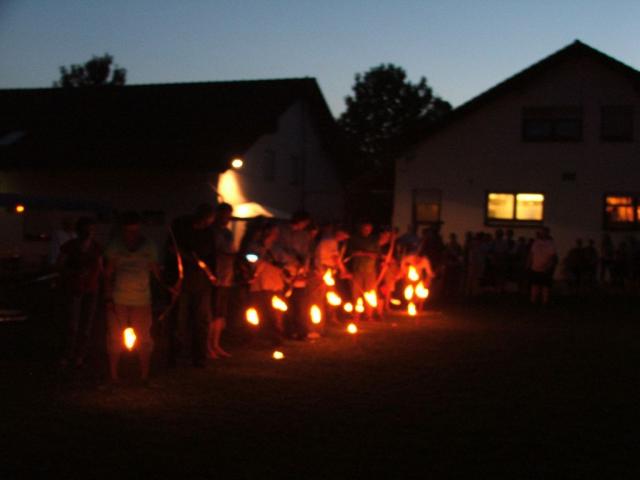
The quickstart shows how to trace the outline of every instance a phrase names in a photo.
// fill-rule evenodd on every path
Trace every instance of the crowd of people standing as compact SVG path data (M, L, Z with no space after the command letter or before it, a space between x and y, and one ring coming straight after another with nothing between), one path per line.
M498 229L493 233L468 233L462 243L454 233L444 241L437 226L425 228L419 237L413 228L401 235L389 228L376 229L372 222L362 218L353 229L337 224L316 225L308 213L299 210L286 222L261 217L247 223L244 236L238 244L229 226L233 218L233 208L225 202L216 206L201 204L194 213L173 220L161 258L154 242L144 236L141 217L133 211L120 216L119 229L105 247L96 242L96 221L84 216L76 222L76 234L61 245L55 263L61 274L60 286L65 298L67 334L62 364L82 366L88 353L90 334L96 313L103 309L106 321L105 345L111 382L118 383L120 358L126 348L122 332L134 328L142 380L148 383L151 355L160 330L168 340L167 363L172 367L188 360L194 367L203 368L211 361L231 356L221 344L228 324L249 339L258 338L276 347L286 341L303 341L323 335L332 327L348 322L383 321L385 311L403 303L403 292L418 286L427 293L413 307L416 312L423 308L428 293L433 303L455 301L488 290L503 292L510 290L529 291L531 302L546 304L559 259L549 229L538 229L535 239L515 238L512 231ZM579 240L562 264L574 285L591 285L601 272L618 282L621 275L637 275L637 244L609 251L603 244L600 257L591 240L586 247ZM624 259L625 271L619 266Z

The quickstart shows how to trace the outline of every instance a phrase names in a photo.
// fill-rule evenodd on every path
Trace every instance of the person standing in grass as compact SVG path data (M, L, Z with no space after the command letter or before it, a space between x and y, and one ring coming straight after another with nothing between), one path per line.
M109 358L109 372L111 381L115 383L119 381L118 364L124 348L123 334L126 327L132 327L137 337L135 349L139 352L141 368L141 377L144 382L148 382L153 341L151 334L152 318L150 278L152 273L160 282L160 271L156 246L141 234L141 218L136 212L124 213L121 219L121 233L107 247L105 254L106 259L105 272L105 300L107 308L107 351Z
M96 221L88 217L80 217L76 223L76 237L66 242L60 249L60 253L57 260L57 266L61 273L62 286L67 306L67 329L65 353L61 363L64 367L72 362L78 367L84 364L97 306L100 276L103 271L103 247L95 240L96 226Z
M221 335L229 318L230 302L234 279L234 265L236 257L236 253L233 242L233 235L228 226L231 219L233 210L231 204L221 203L216 208L213 229L213 236L215 245L216 265L216 275L217 281L214 289L213 300L213 319L209 328L209 339L208 346L210 358L228 357L231 355L220 346Z
M543 228L537 232L536 238L532 244L530 249L528 263L530 272L531 288L531 303L536 304L540 300L543 306L549 304L550 292L554 272L558 262L558 257L555 245L552 239L548 228Z

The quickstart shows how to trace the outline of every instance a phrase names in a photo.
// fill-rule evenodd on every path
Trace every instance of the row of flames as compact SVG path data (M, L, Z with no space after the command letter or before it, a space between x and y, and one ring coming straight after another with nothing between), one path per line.
M407 304L407 313L411 316L416 316L417 312L416 299L420 303L427 299L429 295L429 289L426 288L416 268L412 264L408 269L406 283L403 294ZM397 301L393 303L402 303Z
M355 305L350 302L343 303L342 299L334 289L336 282L330 269L328 269L323 276L323 281L330 289L326 294L326 301L329 306L334 307L342 306L345 312L349 314L354 312L362 314L365 310L365 300L373 309L378 307L378 298L375 290L364 292L363 296L356 299ZM407 275L407 284L404 290L404 297L407 302L407 313L411 316L417 316L417 307L413 300L424 301L429 297L429 289L425 287L415 267L410 265ZM137 338L133 327L127 327L123 333L123 342L126 348L130 351L134 348ZM260 318L257 309L249 306L245 313L246 321L251 325L260 326ZM315 304L310 307L309 314L312 323L319 326L322 322L322 309ZM279 295L273 295L271 302L272 309L282 312L288 311L288 305ZM349 323L346 330L351 334L355 334L359 331L356 323ZM392 299L391 302L396 305L402 304L400 300Z

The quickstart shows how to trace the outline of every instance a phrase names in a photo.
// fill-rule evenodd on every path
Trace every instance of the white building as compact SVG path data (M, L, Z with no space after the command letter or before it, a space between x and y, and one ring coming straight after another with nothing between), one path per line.
M409 142L411 146L397 160L394 198L394 224L402 229L411 224L424 225L442 222L442 232L463 235L468 231L492 231L497 227L513 229L517 236L533 237L533 228L543 225L550 227L562 257L577 238L599 240L606 231L618 240L640 228L640 121L640 72L580 42L572 44L515 75L456 109L442 124L423 132Z
M137 210L147 219L147 231L159 241L166 236L166 226L176 216L193 211L197 204L224 200L234 205L237 217L250 217L256 215L287 216L297 209L305 209L321 220L341 219L343 215L343 191L338 174L341 153L337 145L335 123L315 79L296 79L62 89L0 90L0 214L0 257L19 255L29 263L41 263L46 255L48 239L63 217L76 218L84 213L97 216L102 223L102 235L106 236L118 211ZM243 160L243 168L231 169L231 163L236 158ZM24 212L16 213L17 205L24 206Z

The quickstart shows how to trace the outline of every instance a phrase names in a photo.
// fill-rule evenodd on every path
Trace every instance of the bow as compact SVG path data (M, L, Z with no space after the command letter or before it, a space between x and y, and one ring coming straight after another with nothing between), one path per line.
M168 226L169 236L176 255L176 261L178 273L178 278L172 288L172 299L170 303L158 317L158 322L163 323L177 302L184 278L184 269L182 256L172 228Z
M375 288L377 289L384 277L391 261L392 256L395 248L396 234L392 230L389 245L389 247L379 274L375 284Z

